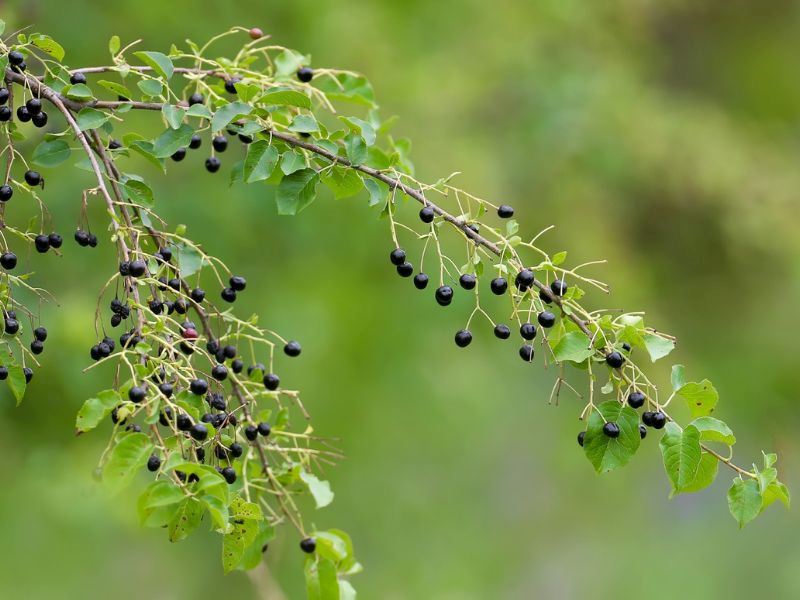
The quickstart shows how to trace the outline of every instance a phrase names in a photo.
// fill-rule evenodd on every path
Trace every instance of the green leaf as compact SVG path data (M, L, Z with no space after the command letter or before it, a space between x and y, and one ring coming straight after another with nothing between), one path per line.
M304 470L306 469L300 469L300 478L307 486L314 499L318 509L329 505L334 500L334 494L331 490L329 481L322 481L314 475Z
M211 119L213 115L210 109L204 104L195 104L188 108L186 112L187 116L197 117L202 118Z
M9 388L15 398L17 407L20 405L25 393L27 384L23 368L19 365L8 365L8 377L7 379Z
M82 101L90 100L94 98L92 91L86 84L76 84L74 85L69 85L63 88L62 93L65 96L71 99Z
M666 424L665 431L659 445L661 450L664 466L675 493L680 493L695 480L701 459L700 433L696 427L689 425L683 430L676 424L671 422Z
M358 165L364 163L368 155L368 150L365 141L360 135L354 134L350 134L345 138L344 142L346 154L348 158L354 165Z
M552 349L557 362L569 361L579 363L583 362L594 354L594 350L588 337L585 333L573 331L565 334Z
M237 117L250 114L252 110L252 106L242 102L232 102L221 107L214 115L211 122L211 130L215 132L223 129Z
M181 501L186 497L179 487L169 480L158 480L151 483L138 499L137 510L142 526L153 527L163 527L168 526L177 510Z
M115 82L104 80L98 80L97 84L107 89L118 96L129 98L133 96L126 86Z
M323 183L327 185L333 192L336 199L340 199L350 197L360 192L363 187L363 181L354 169L336 166L330 169L322 179Z
M29 42L48 54L54 57L59 62L63 60L65 53L63 47L54 40L48 36L43 34L34 34L29 37Z
M154 205L154 198L152 190L146 183L140 180L128 178L124 183L122 187L127 194L129 200L136 204L150 208Z
M313 169L302 169L284 177L279 184L276 195L276 201L279 215L295 215L313 202L315 198L316 186L319 179L317 172Z
M681 490L682 493L691 493L699 491L709 486L715 479L718 471L719 461L716 457L709 453L704 451L701 456L700 462L694 480Z
M369 194L369 206L374 206L382 203L386 200L388 192L388 187L385 188L373 179L369 178L364 180L364 185Z
M139 469L145 465L154 448L153 444L145 433L130 433L121 437L111 452L103 470L103 479L112 494L116 494L129 484Z
M289 175L306 167L306 161L304 155L300 152L293 150L283 153L281 161L281 170L285 175Z
M627 464L640 445L639 418L635 410L619 402L613 400L604 402L590 415L584 441L584 452L598 473L607 472ZM616 438L610 438L603 433L603 426L606 421L616 422L620 430L620 435Z
M165 103L162 108L162 113L169 126L173 129L179 129L187 109L177 106Z
M375 130L370 123L355 117L350 117L340 116L339 118L354 132L362 137L367 146L372 146L376 140L376 134Z
M202 255L195 247L182 244L177 247L177 263L182 277L188 277L199 271L206 263Z
M304 93L294 90L280 90L278 91L268 92L259 99L260 103L268 105L281 105L294 106L302 108L310 109L312 105L309 97Z
M673 365L671 372L671 383L673 391L677 392L678 390L686 384L685 373L685 369L683 365Z
M236 568L242 561L248 547L255 541L261 530L259 521L264 518L260 508L257 504L247 502L237 496L231 501L230 510L233 525L230 531L224 535L223 540L222 557L225 574Z
M35 149L31 159L34 164L44 167L54 167L64 162L69 158L71 151L67 142L61 139L53 139L55 140L41 142Z
M251 183L268 179L273 172L280 157L280 155L276 147L267 140L256 140L248 146L243 169L244 182Z
M650 356L652 363L666 356L674 350L675 346L675 342L672 340L666 339L651 333L645 333L643 336L645 346Z
M76 429L80 432L85 432L94 428L118 405L122 402L122 398L118 392L110 389L99 392L95 398L91 398L85 401L78 413L76 419Z
M740 528L755 518L760 513L762 505L762 499L757 482L753 479L743 480L740 478L735 478L733 484L727 494L730 513L738 523Z
M762 493L762 511L778 499L788 508L790 507L790 494L786 485L778 481L773 481Z
M104 124L110 117L110 115L102 111L89 107L85 107L80 110L77 116L77 123L81 131L85 131L98 128Z
M204 511L203 505L196 498L184 498L179 505L168 526L169 538L170 542L177 542L182 540L189 536L200 524ZM184 494L181 494L182 499Z
M335 564L330 560L320 557L310 557L306 559L304 571L306 580L306 590L308 600L341 600L340 596L339 583Z
M151 67L158 75L166 79L170 79L174 71L174 67L170 58L162 53L150 51L139 51L134 53L134 55L147 65Z
M301 133L313 133L319 131L319 127L316 120L312 115L296 115L288 129L289 131Z
M700 431L700 437L701 441L711 441L720 442L729 445L735 444L736 439L732 431L727 424L720 420L710 416L700 417L690 423Z
M160 80L150 79L141 80L136 84L145 96L160 96L163 90L163 85Z
M108 47L109 51L112 56L116 55L119 51L121 47L121 41L119 35L113 35L109 40Z
M180 148L187 146L195 132L194 128L186 124L182 124L176 129L170 128L166 130L154 141L153 148L153 154L158 158L165 158L171 156Z
M711 414L714 410L718 401L719 396L717 391L708 379L705 379L700 382L690 382L683 385L676 393L685 399L693 417L706 416Z
M286 49L275 58L276 76L281 77L285 77L290 75L294 75L297 70L306 62L306 58L293 50Z

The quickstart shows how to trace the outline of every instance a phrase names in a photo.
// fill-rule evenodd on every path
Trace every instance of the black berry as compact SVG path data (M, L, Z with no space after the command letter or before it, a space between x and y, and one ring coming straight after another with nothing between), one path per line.
M513 216L515 210L511 206L507 205L500 205L497 210L498 216L501 218L509 218Z
M42 179L40 173L33 170L29 170L24 173L24 178L27 184L33 187L37 186L41 183Z
M205 395L208 391L208 382L204 379L199 378L191 381L190 384L190 391L194 394L200 396Z
M145 399L146 395L146 388L139 386L135 386L130 388L128 395L129 401L136 403L141 403Z
M311 81L314 75L313 69L309 67L302 67L298 69L296 74L299 81L304 82L302 83L307 83Z
M406 262L406 254L404 250L400 248L396 248L390 252L390 260L393 265L398 266Z
M471 274L462 274L459 279L459 283L463 289L467 290L471 290L475 288L476 284L476 277Z
M612 438L618 438L620 434L620 430L618 425L614 422L606 422L603 427L603 432L607 437Z
M171 159L176 162L178 162L182 161L185 157L187 152L186 148L180 148L174 152L171 156Z
M620 368L625 361L625 359L622 354L616 351L611 351L606 357L606 361L608 365L612 368Z
M46 327L36 327L33 332L35 339L39 341L44 342L47 338L48 333Z
M222 290L221 295L222 299L227 302L231 303L235 301L237 296L236 292L233 288L227 287Z
M202 143L202 139L200 135L196 134L194 134L191 138L189 144L189 148L192 149L197 149L201 147Z
M222 135L216 135L212 140L212 145L215 151L219 152L223 152L227 149L228 141L226 137Z
M528 269L524 269L519 272L515 278L515 285L519 291L523 292L530 288L533 284L535 277L534 272Z
M220 160L213 156L206 159L205 163L205 167L208 172L213 173L217 172L220 167Z
M316 548L316 540L312 537L301 540L300 545L301 550L306 553L310 554L314 552Z
M494 328L494 334L497 338L505 340L509 338L511 334L511 330L507 325L503 324L497 324Z
M39 253L45 253L49 250L50 246L49 236L41 234L36 236L34 240L34 244L36 249Z
M17 264L18 260L16 255L12 252L4 252L0 257L0 266L7 270L11 270L15 268Z
M520 357L526 362L531 362L533 358L534 354L534 349L532 345L527 344L520 347L519 352Z
M264 437L268 437L271 432L271 428L269 424L265 422L260 422L257 427L258 434Z
M404 262L396 267L397 273L402 277L408 277L412 275L414 271L414 268L412 264L408 262Z
M161 459L157 455L153 454L148 459L147 464L147 468L150 472L154 472L158 471L161 465Z
M556 318L555 314L549 311L543 311L537 316L537 320L540 325L545 328L549 328L553 326L556 322Z
M537 331L535 325L531 323L523 323L520 328L520 334L524 339L529 341L535 339Z
M453 294L453 289L449 286L445 285L438 288L435 293L435 297L438 304L442 306L447 306L452 302Z
M434 220L435 216L434 210L427 205L420 210L419 215L420 220L424 223L430 223Z
M229 284L231 288L238 292L240 291L244 291L246 287L246 279L241 276L232 276L229 280Z
M223 365L217 365L212 368L211 373L213 378L218 381L224 381L228 376L228 369Z
M280 382L279 376L270 373L263 377L263 383L266 389L270 391L273 391L278 389Z
M235 470L231 467L226 467L222 469L221 474L228 484L233 484L236 480L237 476Z
M568 289L568 285L564 281L556 279L550 285L550 289L552 293L556 296L562 296L566 293Z
M61 235L54 232L49 234L48 238L49 240L50 247L57 249L61 247L63 243L63 239Z
M630 407L637 409L643 406L645 402L646 398L642 392L638 391L634 391L629 394L627 401Z
M24 63L24 56L20 51L13 50L8 53L8 57L9 63L18 66Z
M205 424L201 423L195 423L190 429L190 434L192 438L198 441L202 441L206 439L208 434L208 429Z
M506 279L502 277L497 277L491 281L490 286L492 292L496 295L501 295L505 293L508 287L508 284Z
M188 99L188 103L190 107L196 104L204 104L204 98L202 94L195 92Z
M462 348L466 347L470 344L472 340L472 336L471 332L465 329L462 329L457 332L455 336L455 341L457 346Z
M580 431L577 437L577 441L582 448L584 446L585 432L586 431Z
M78 72L79 73L73 73L70 77L70 83L73 85L82 84L86 84L87 80L86 76L82 73Z
M639 428L640 438L643 439L646 437L647 433L647 429L644 425L640 424L639 423Z
M429 281L429 277L424 273L419 273L413 278L414 285L418 290L422 290L426 288Z
M291 357L295 357L299 356L301 352L301 348L300 344L296 341L289 341L284 347L284 351L286 355Z

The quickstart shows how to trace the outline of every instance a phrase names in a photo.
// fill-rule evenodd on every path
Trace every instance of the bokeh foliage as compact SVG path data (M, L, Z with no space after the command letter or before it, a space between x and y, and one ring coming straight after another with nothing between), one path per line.
M104 62L107 37L142 38L154 50L180 37L204 38L231 24L257 24L284 44L311 52L317 64L352 68L369 74L387 113L402 116L396 131L413 139L418 175L429 180L460 170L459 184L487 197L511 201L527 230L558 224L545 245L569 249L572 259L609 258L603 277L614 286L609 306L649 309L648 322L679 335L678 359L714 381L723 398L726 419L739 433L738 455L758 457L758 443L778 449L789 487L797 477L794 404L798 386L792 312L798 298L797 119L800 91L794 72L798 10L793 3L711 2L499 2L428 2L160 3L145 1L126 4L9 2L2 17L9 25L34 22L70 49L69 64ZM672 597L691 588L696 597L766 595L788 598L800 592L800 552L788 534L798 525L796 513L774 512L740 533L719 501L728 482L722 476L714 492L669 500L656 444L644 442L643 456L623 472L596 478L575 443L575 408L546 406L553 374L505 357L487 331L464 353L451 343L461 315L441 311L385 264L388 232L360 200L320 201L296 219L280 218L255 188L228 188L222 178L210 180L197 156L154 185L170 222L186 222L206 247L246 273L253 291L241 301L304 340L305 360L285 376L301 382L319 431L341 437L349 459L329 474L338 499L321 517L350 531L366 568L357 585L364 597L402 598L563 597ZM20 410L3 395L0 464L3 475L0 595L14 597L102 597L110 585L118 597L177 598L225 592L238 597L259 597L244 574L221 577L214 543L168 546L157 532L141 531L135 521L132 495L108 502L90 476L102 437L73 439L70 423L80 402L97 388L96 374L81 375L94 336L85 306L93 302L101 269L109 271L111 254L72 251L63 258L72 268L33 256L33 267L60 299L44 308L53 336L43 371ZM290 598L301 594L295 547L271 547L271 572ZM66 227L76 219L79 184L54 180L47 194L55 218Z

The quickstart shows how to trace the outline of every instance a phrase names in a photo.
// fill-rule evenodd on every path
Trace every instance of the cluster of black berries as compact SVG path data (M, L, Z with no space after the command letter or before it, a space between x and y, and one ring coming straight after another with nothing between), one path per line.
M78 245L82 247L96 247L98 243L98 239L96 235L88 232L81 229L75 230L74 238Z
M17 110L17 119L21 122L32 122L36 127L41 128L47 124L48 120L48 114L43 110L42 101L38 98L30 98L25 104L18 107Z
M98 361L111 355L114 350L116 345L113 339L105 336L102 341L94 345L90 350L90 355L93 360Z
M12 116L11 108L7 104L10 97L10 91L5 87L0 87L0 122L6 122L10 120Z
M27 67L25 60L25 56L21 52L16 50L13 50L8 53L8 60L10 64L13 71L19 73L24 72Z
M135 259L133 260L120 262L119 267L119 272L122 277L132 277L137 278L145 276L147 273L147 263L141 259Z
M111 327L117 327L124 320L128 319L130 315L130 307L117 298L115 298L110 302L110 307L112 314L110 321Z
M63 237L59 234L54 232L49 234L39 234L34 239L34 246L39 253L46 253L50 248L57 249L61 247L63 243Z
M661 429L666 425L667 419L665 414L660 411L644 411L641 418L642 422L639 426L640 437L643 439L647 436L647 427L651 427L655 429ZM645 394L638 390L634 390L628 395L627 402L631 408L638 409L645 405L646 398ZM620 434L620 428L616 422L611 421L604 423L603 430L604 435L610 438L618 438ZM578 436L578 442L582 447L584 443L585 432L580 432Z
M403 277L408 277L413 273L414 267L407 259L405 251L401 248L396 248L390 252L390 262L395 265L398 273ZM540 296L548 304L553 303L553 298L563 296L569 287L562 280L554 280L550 286L549 291L540 290ZM516 274L515 285L519 291L524 292L534 286L535 278L534 272L526 268ZM451 305L454 295L454 289L448 285L442 285L435 290L435 301L442 306ZM499 296L505 294L508 289L508 281L503 277L496 277L490 281L490 289L492 293ZM461 329L455 335L455 344L463 349L471 344L473 336L469 330ZM473 290L477 284L477 277L469 272L459 276L459 284L465 291ZM536 325L532 323L523 323L520 328L520 334L524 341L529 342L535 338L537 333ZM539 325L545 328L551 328L556 322L555 314L546 310L540 313L537 318ZM531 362L534 355L534 347L526 342L519 348L519 355L525 362ZM494 326L494 334L499 339L508 339L511 335L511 329L503 323ZM416 288L422 290L427 288L429 277L424 273L418 273L413 280ZM420 217L426 223L433 219L434 210L427 206L421 210ZM501 217L507 218L513 215L513 208L503 204L498 211Z
M224 288L221 293L221 296L224 301L231 303L235 301L237 297L237 292L245 291L246 285L246 278L239 276L231 276L229 280L229 286Z

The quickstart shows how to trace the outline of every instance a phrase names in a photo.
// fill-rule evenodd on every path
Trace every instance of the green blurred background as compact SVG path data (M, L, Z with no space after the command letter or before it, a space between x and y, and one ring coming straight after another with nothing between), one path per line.
M429 180L460 170L459 184L481 195L515 204L524 232L559 225L543 242L551 250L569 249L572 264L595 258L610 259L597 273L615 289L612 298L591 298L592 305L648 310L648 323L680 337L673 361L685 363L692 378L710 377L722 395L719 413L738 433L737 457L747 465L765 448L780 451L782 475L792 489L798 480L798 334L800 190L800 79L797 75L799 4L791 1L683 0L593 2L524 0L215 2L202 1L58 2L2 2L7 31L28 23L62 42L70 66L107 63L107 38L145 39L145 48L167 50L171 41L202 40L232 25L260 26L279 43L313 54L314 64L361 70L372 79L384 114L402 116L395 133L412 138L419 177ZM259 187L228 189L225 175L211 179L195 154L163 178L148 170L163 213L249 279L240 308L259 312L269 325L304 342L304 357L288 366L281 378L301 388L319 433L340 437L349 459L327 474L336 492L335 504L313 516L318 527L341 527L353 535L365 572L354 580L362 598L800 598L799 512L774 508L741 532L727 512L725 494L731 475L723 470L711 491L670 500L655 439L648 439L630 468L598 478L576 445L578 401L566 397L559 408L546 405L555 372L525 365L486 331L464 352L451 342L468 309L442 310L388 266L389 231L360 198L336 202L324 197L297 218L279 218ZM269 548L269 573L221 575L218 538L209 534L172 546L163 532L138 528L134 493L109 501L90 476L107 432L73 438L73 416L83 400L109 382L99 373L82 374L93 339L91 305L115 262L108 252L82 250L69 240L62 258L31 256L24 259L60 301L42 308L52 339L23 406L17 410L4 387L0 399L0 598L25 598L271 598L274 584L289 598L302 598L302 575L294 536ZM76 221L82 180L66 166L49 173L45 199L66 234ZM654 368L665 382L669 363Z

